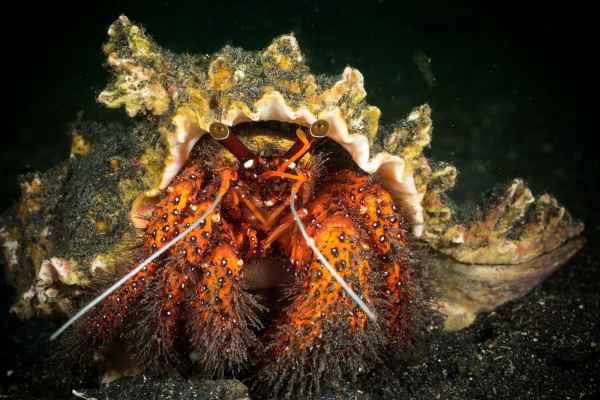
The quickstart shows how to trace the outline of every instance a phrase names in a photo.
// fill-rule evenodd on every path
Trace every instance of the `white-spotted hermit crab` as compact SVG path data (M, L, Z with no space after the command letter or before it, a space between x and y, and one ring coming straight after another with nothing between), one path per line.
M96 287L102 295L69 321L75 324L66 334L71 356L82 362L108 365L117 349L125 348L133 363L128 372L198 371L211 377L235 374L251 365L258 371L254 379L271 397L312 397L323 384L340 385L408 350L428 310L443 316L445 329L459 329L472 323L476 315L523 294L582 247L582 228L549 194L534 198L523 182L517 179L491 201L484 216L465 225L458 221L443 194L455 184L456 169L445 163L434 169L422 153L431 140L431 109L426 105L414 109L405 120L388 129L379 126L380 109L366 103L361 72L348 66L340 77L315 76L309 71L294 35L279 36L264 51L250 52L228 46L212 56L175 55L161 49L139 28L122 15L111 27L104 49L115 79L97 98L110 108L124 107L130 117L146 115L128 134L138 139L139 152L129 152L105 145L114 132L86 136L85 128L75 129L71 160L52 176L36 176L26 184L16 218L6 220L1 230L9 274L33 264L36 277L12 280L23 290L14 311L23 316L71 312L82 287ZM75 176L80 162L88 165L85 185L95 185L87 211L91 228L85 250L53 243L60 230L55 217L63 204L47 205L48 191L68 190L68 183L57 189L52 180ZM286 298L271 305L256 293L259 289L284 287ZM92 152L110 147L112 153L89 164ZM107 201L113 186L119 189L116 204ZM122 175L127 166L142 171L137 175ZM131 241L138 243L135 251L123 252ZM427 246L432 250L412 250L417 242ZM125 206L129 222L122 219Z

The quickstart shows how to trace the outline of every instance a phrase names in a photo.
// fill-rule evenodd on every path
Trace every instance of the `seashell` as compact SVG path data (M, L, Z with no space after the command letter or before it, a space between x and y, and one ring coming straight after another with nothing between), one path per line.
M143 34L143 30L122 16L109 29L110 41L105 47L110 66L115 69L115 80L99 95L98 100L112 108L124 106L130 116L144 111L148 115L162 116L161 132L167 144L169 154L165 161L160 181L145 194L151 197L164 190L186 162L194 145L206 133L213 122L219 122L230 126L249 121L279 121L308 126L318 119L326 120L330 127L327 137L336 142L351 155L357 166L367 173L376 176L405 210L405 214L412 225L415 236L420 237L423 232L424 217L421 202L425 189L418 190L412 164L400 155L393 154L375 144L379 128L380 109L365 103L364 76L356 69L347 66L339 79L317 78L310 73L295 37L291 34L278 37L264 51L251 53L229 47L222 49L211 61L200 68L191 65L181 66ZM425 106L412 112L408 118L408 122L423 118L429 119L429 108ZM194 78L177 75L177 70L192 69ZM430 119L420 136L430 138L431 126ZM174 106L171 111L166 111L166 104ZM128 43L126 50L121 43Z

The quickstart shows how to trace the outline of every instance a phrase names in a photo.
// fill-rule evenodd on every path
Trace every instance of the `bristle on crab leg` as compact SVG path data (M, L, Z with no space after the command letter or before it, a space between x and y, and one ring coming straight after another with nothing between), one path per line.
M215 209L222 199L225 194L219 192L213 202L203 214L192 224L185 230L147 258L135 268L128 273L81 309L55 332L50 337L50 341L54 340L62 334L67 328L78 320L84 315L101 302L130 279L140 272L144 268L165 252L201 224L207 217Z
M294 220L307 244L312 250L322 264L326 267L329 272L358 306L359 306L372 321L377 322L377 315L372 311L369 308L356 293L338 273L332 266L327 259L318 249L313 239L308 234L299 216L295 207L295 199L296 193L293 189L290 196L290 208L294 218Z

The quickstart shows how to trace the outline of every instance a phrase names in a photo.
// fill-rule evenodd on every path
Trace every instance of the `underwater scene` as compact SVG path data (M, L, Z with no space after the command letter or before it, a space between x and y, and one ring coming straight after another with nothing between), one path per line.
M585 9L497 4L410 4L390 1L306 2L144 2L22 6L27 25L9 43L17 102L14 127L7 129L0 155L3 182L0 209L0 360L0 399L357 399L592 399L600 390L600 182L591 111L591 15Z

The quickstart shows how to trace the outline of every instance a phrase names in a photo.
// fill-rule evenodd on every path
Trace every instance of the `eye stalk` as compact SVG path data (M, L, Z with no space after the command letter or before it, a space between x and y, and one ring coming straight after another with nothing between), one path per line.
M329 130L329 123L323 119L319 119L312 124L310 128L310 135L316 138L322 138L326 136Z
M212 137L216 140L224 140L228 138L230 133L229 127L222 123L218 122L214 122L210 125L209 130L209 132Z
M213 122L209 127L209 132L212 138L214 139L222 145L233 154L236 158L242 162L245 162L256 158L253 152L246 147L240 140L235 132L231 132L231 129L226 125L220 122Z

